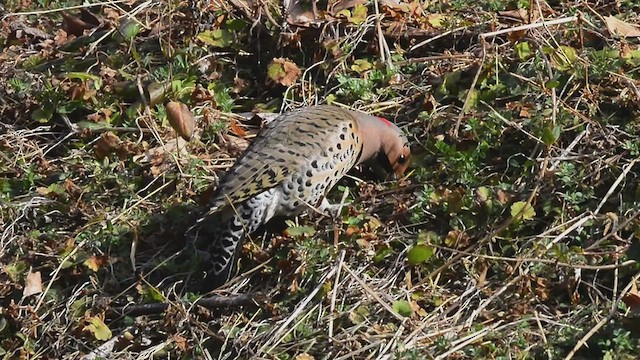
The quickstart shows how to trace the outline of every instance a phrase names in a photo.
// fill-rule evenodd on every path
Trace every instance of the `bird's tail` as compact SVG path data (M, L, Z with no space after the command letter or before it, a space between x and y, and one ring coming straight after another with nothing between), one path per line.
M210 260L211 268L210 272L214 277L216 281L224 283L232 277L236 269L236 262L246 235L252 231L247 228L247 224L243 220L241 214L237 214L233 213L222 222L223 226L218 233L213 234L213 240L210 245L208 251L211 257Z
M255 205L250 201L241 204L236 207L228 206L218 213L207 215L199 225L197 248L207 251L209 259L206 263L208 276L212 276L211 280L215 287L222 285L235 275L237 261L241 251L242 245L247 235L255 231L262 223L261 218L255 218Z

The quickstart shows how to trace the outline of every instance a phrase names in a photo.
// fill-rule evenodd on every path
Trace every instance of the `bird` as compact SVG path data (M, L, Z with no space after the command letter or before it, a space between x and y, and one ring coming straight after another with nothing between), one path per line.
M208 212L197 222L207 225L209 229L204 235L210 257L210 271L216 284L224 284L233 277L243 239L275 216L294 217L311 208L326 211L332 208L325 196L338 181L356 165L369 164L385 170L396 177L404 175L409 163L410 149L407 138L398 127L387 119L333 105L318 105L304 107L281 114L266 126L222 178L208 205Z

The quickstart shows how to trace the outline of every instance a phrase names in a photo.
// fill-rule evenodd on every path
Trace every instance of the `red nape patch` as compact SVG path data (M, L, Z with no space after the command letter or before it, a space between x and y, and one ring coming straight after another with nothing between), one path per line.
M382 117L378 117L378 119L385 123L386 125L390 127L392 126L391 122L386 119Z

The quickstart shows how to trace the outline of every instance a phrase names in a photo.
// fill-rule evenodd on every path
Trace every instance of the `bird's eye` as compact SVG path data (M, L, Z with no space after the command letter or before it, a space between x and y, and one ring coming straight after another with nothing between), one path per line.
M405 155L400 155L397 161L399 164L403 164L406 160L406 159Z

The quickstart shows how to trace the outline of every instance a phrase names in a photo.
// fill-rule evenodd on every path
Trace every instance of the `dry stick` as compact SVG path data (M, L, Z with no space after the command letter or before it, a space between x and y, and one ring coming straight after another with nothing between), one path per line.
M342 263L342 267L346 270L353 279L361 285L366 292L370 295L383 307L391 314L397 319L403 323L406 318L396 312L388 303L381 298L361 279L349 268L346 264Z
M402 334L404 332L405 328L403 324L401 324L398 328L398 329L395 333L391 338L385 347L381 350L377 356L378 359L387 359L390 357L388 356L384 356L386 353L390 351L393 345L397 342L399 338Z
M346 251L342 250L340 254L337 273L335 279L335 285L332 292L331 297L330 312L328 328L328 334L329 340L333 340L333 327L335 307L337 295L340 283L340 279L342 266L345 257Z
M9 17L14 16L40 15L45 14L65 11L86 8L97 6L110 5L120 3L126 3L130 0L115 0L113 1L109 1L94 3L85 4L81 5L64 7L54 9L35 11L26 12L10 13L6 14L2 17L2 21L3 20Z
M425 40L413 46L409 49L409 53L417 49L434 41L452 34L460 31L465 30L469 27L467 26L462 26L464 27L459 27L448 31L433 37ZM477 25L475 26L480 25L487 23L488 22L482 22L484 23L476 24Z
M252 305L258 305L258 302L263 302L265 299L263 295L259 294L235 294L237 295L214 296L199 299L192 304L207 308L230 307L236 307ZM118 316L136 316L162 313L167 310L172 303L166 302L161 303L137 304L131 305L127 305L120 307L116 307L107 309L107 314Z
M574 269L593 270L613 270L633 265L637 263L635 260L628 260L622 263L605 265L595 265L573 264L558 261L551 259L529 258L512 258L479 254L475 254L468 251L453 249L439 245L431 244L434 248L450 251L454 253L459 253L468 256L475 256L484 259L505 261L519 263L538 263L547 264Z
M573 16L547 21L523 25L505 29L479 35L480 38L485 39L490 37L494 37L500 35L513 32L533 29L545 26L559 25L565 23L574 22L578 20L578 16Z
M450 355L463 348L469 344L474 342L478 340L483 337L491 331L493 331L501 325L502 320L496 321L496 323L486 327L472 334L458 340L461 341L457 345L452 347L446 352L441 354L434 358L434 359L438 360L443 359L447 359Z
M460 126L463 118L470 106L472 97L475 92L475 87L479 78L480 74L483 70L483 66L486 60L487 49L486 47L487 43L483 38L482 42L483 46L483 53L482 58L475 75L473 80L470 86L462 108L459 114L455 125L452 134L452 135L455 140L458 136Z
M393 63L394 66L401 66L419 63L431 62L432 61L454 60L475 61L475 57L465 54L451 54L449 55L443 55L431 56L415 58L411 58L406 60L398 61Z
M374 3L375 15L376 13L375 23L378 41L379 53L381 57L381 61L386 64L387 68L393 68L393 62L392 64L389 48L383 33L381 26L381 21L382 17L379 11L379 7L378 0L376 0L372 3Z
M506 284L499 289L486 299L482 300L476 308L469 316L465 322L465 327L469 328L472 326L473 322L478 315L494 300L500 295L505 292L508 288L512 286L524 276L528 274L529 270L524 268L523 274L519 274L519 275L515 277Z
M618 232L618 230L626 228L628 224L632 222L636 218L640 215L640 210L638 210L632 215L628 218L622 223L611 229L610 233L595 242L584 250L589 251L597 247L601 243L611 237Z
M612 185L599 204L593 214L597 215L604 204L613 193L618 186L621 182L627 175L633 166L637 161L637 159L633 159L631 162L624 167L623 171Z
M551 354L551 350L547 347L548 342L545 333L544 329L542 326L540 319L539 314L537 310L534 310L534 315L538 328L540 331L540 336L541 336L546 349L547 349L548 357L550 359L552 358Z
M380 345L384 342L381 340L374 342L353 351L349 352L349 353L336 358L333 360L340 360L353 359L356 355L375 347Z
M631 289L633 285L640 277L640 272L635 275L627 285L616 299L612 305L612 309L606 317L602 319L579 340L574 347L565 358L565 360L570 360L581 347L585 345L588 340L602 327L611 320L615 313L615 309L617 308L617 305L621 300Z
M546 245L546 249L548 250L555 244L561 240L568 235L568 234L576 229L581 229L581 226L586 222L595 218L596 217L591 214L587 216L586 216L570 226L570 227L557 236L550 242Z
M445 307L449 302L453 302L455 297L455 300L461 298L453 296L445 300L436 308L432 310L432 316L427 317L423 319L420 325L415 328L412 333L407 336L403 342L403 346L406 348L410 348L414 346L413 343L416 341L413 339L429 325L433 324L433 320L439 316L438 313L442 314L447 312ZM427 338L442 335L450 330L445 329L443 330L439 330L434 333L427 334ZM457 326L459 329L455 331L461 330L463 326L459 325Z
M290 323L295 319L314 298L317 293L322 289L326 280L332 277L337 270L339 266L335 266L321 278L316 287L296 308L293 312L288 318L273 334L262 346L257 352L256 357L260 354L265 352L265 350L270 344L271 340L276 339L274 344L266 351L268 353L276 347L283 339L282 334Z

